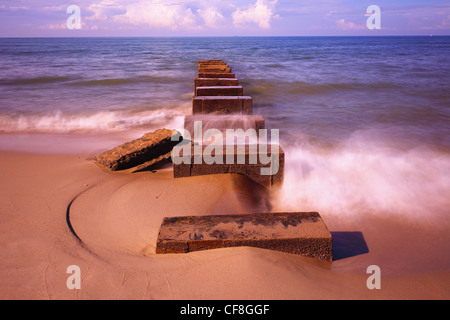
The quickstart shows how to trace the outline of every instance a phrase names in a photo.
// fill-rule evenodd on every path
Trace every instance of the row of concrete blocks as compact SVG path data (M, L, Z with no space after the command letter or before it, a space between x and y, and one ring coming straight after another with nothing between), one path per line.
M240 130L244 140L233 142L246 144L245 148L231 148L236 152L235 156L241 159L245 157L249 150L256 150L250 145L259 144L258 137L260 130L265 130L265 122L262 116L252 115L252 97L243 95L243 88L239 85L239 81L231 71L231 67L221 60L210 60L208 61L199 61L199 77L194 79L194 94L192 102L193 115L185 117L184 128L190 134L191 142L202 145L204 150L210 142L203 140L205 132L210 129L215 129L221 131L224 145L228 144L227 135L227 130ZM255 155L258 163L240 162L228 163L224 161L217 161L212 164L193 161L198 156L191 152L192 161L188 164L174 164L174 174L175 178L182 177L215 174L235 173L245 175L255 182L267 187L271 187L282 183L284 175L284 151L277 145L275 149L277 153L272 158L278 162L273 175L260 174L264 168L273 167L273 163L261 162L262 152L258 147ZM200 139L195 138L194 125L197 121L202 123ZM224 160L230 157L230 148L224 147L221 151L221 156ZM245 135L249 130L255 130L256 141ZM272 156L271 152L264 151L264 156ZM224 77L224 75L233 75L233 78ZM201 75L206 76L201 79Z
M243 90L231 69L224 61L199 61L198 76L194 81L194 95L192 103L192 112L194 115L199 114L233 114L252 115L252 98L243 94Z
M204 144L203 137L209 128L221 131L224 141L229 142L227 129L259 132L265 128L265 120L260 116L252 114L252 98L243 95L243 91L230 67L220 59L199 61L198 77L194 82L193 115L185 117L185 130L191 135L191 143L178 154L183 158L183 152L188 150L190 163L174 164L174 174L175 178L202 175L231 173L242 174L261 185L270 186L282 183L284 173L284 153L280 146L270 144L264 152L266 156L276 153L279 166L276 173L267 175L261 174L261 169L267 169L267 165L258 160L252 162L251 159L261 159L260 149L256 148L249 142L242 145L235 143L218 147L213 144ZM230 247L247 246L292 253L330 262L332 261L332 237L325 224L317 212L286 212L284 213L271 213L236 215L172 217L164 219L158 237L156 253L186 253L195 251ZM216 161L210 164L200 161L207 148ZM195 123L202 123L202 128L195 127Z

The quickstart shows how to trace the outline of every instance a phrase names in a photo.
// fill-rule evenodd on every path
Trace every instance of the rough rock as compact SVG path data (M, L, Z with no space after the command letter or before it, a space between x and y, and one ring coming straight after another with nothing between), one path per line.
M158 237L156 254L173 253L185 253L202 250L232 247L247 246L280 251L332 262L332 236L319 214L315 212L285 212L283 213L269 213L234 215L194 216L165 218L162 223Z
M104 152L94 158L95 162L102 167L112 171L124 170L137 167L135 171L141 171L153 165L159 164L162 161L167 161L167 156L170 156L170 153L174 146L180 142L178 141L171 141L172 135L178 134L177 130L160 129L150 133L147 133L140 138L123 144L112 149Z

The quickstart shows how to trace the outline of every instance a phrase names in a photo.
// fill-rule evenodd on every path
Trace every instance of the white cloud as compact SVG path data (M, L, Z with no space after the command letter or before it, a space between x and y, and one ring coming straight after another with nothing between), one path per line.
M223 26L226 19L218 9L210 7L209 7L202 9L198 9L197 12L202 19L203 19L204 23L205 26L211 28L217 28Z
M166 3L163 1L157 0L147 1L141 0L123 5L126 11L124 14L114 16L113 20L120 23L131 24L137 26L144 26L152 28L165 28L173 30L181 29L194 29L198 27L198 24L195 16L191 8L186 6L181 3Z
M87 10L93 13L93 15L86 18L88 20L96 20L105 21L117 15L126 13L124 6L116 1L112 0L104 0L97 3L93 3L88 6Z
M337 27L342 30L362 30L366 29L366 26L362 25L358 25L350 21L346 21L345 19L340 19L336 21Z
M87 10L93 14L86 18L93 21L108 21L116 24L119 28L136 26L137 27L159 28L173 30L187 29L188 30L198 30L204 28L216 28L226 25L226 19L221 10L230 6L229 4L216 0L179 0L175 1L153 0L104 0L90 5Z
M255 3L245 6L239 5L238 1L204 0L99 0L94 2L90 0L80 0L80 5L82 13L82 20L87 30L94 25L101 29L145 29L188 30L205 30L209 29L226 30L234 27L239 28L254 25L262 29L270 29L272 20L279 16L274 12L278 0L253 0ZM43 10L56 12L65 10L64 5L47 5Z
M244 9L238 8L232 15L233 22L234 26L238 27L242 27L249 24L256 24L259 28L266 29L271 29L271 20L278 16L274 14L275 6L278 0L257 0L256 3Z

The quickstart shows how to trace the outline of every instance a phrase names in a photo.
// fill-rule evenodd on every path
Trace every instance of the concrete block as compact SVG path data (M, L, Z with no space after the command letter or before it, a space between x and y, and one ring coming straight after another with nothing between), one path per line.
M230 73L218 72L214 73L208 72L199 72L198 74L198 78L235 78L235 73Z
M211 113L220 114L239 114L252 115L252 98L248 96L201 96L199 97L193 97L193 114L207 114Z
M199 60L198 63L201 64L224 64L226 63L222 60Z
M173 147L179 143L178 141L172 141L172 136L177 134L176 130L160 129L153 132L147 133L140 138L125 143L110 150L108 150L98 155L94 158L95 162L106 169L113 171L124 170L134 168L134 170L143 170L154 165L160 164L166 161Z
M223 65L227 65L227 63L223 61L199 61L198 64L200 66L218 65L222 66Z
M249 144L245 145L232 145L214 146L215 150L211 145L190 146L179 150L175 149L176 154L180 157L186 156L190 159L189 163L184 163L178 164L178 161L172 158L173 164L174 178L180 178L205 175L234 173L244 175L255 182L267 187L271 187L279 184L283 182L285 160L285 156L282 148L278 145L267 145L267 152L261 152L258 145ZM267 163L262 160L272 156L272 152L277 152L273 159L274 163L270 159ZM263 174L262 169L268 170L272 166L275 172L267 174ZM215 159L212 164L205 161L206 155ZM189 149L189 155L183 152ZM185 166L189 165L189 169Z
M183 217L168 217L163 220L158 237L156 250L156 254L175 253L186 253L203 250L248 246L300 255L332 263L332 236L318 212L282 212L280 213L267 213L232 215L187 216Z
M223 68L229 68L231 67L224 63L222 64L199 64L198 67L199 71L201 69L206 69Z
M237 86L240 84L239 83L238 79L232 78L195 78L194 81L194 92L198 87L213 86Z
M231 73L232 69L230 67L226 66L220 66L214 65L216 66L200 67L199 66L198 72L201 73Z
M206 131L210 129L215 129L221 132L225 142L226 140L226 130L231 129L236 130L241 129L245 132L250 129L254 129L258 135L260 129L265 129L265 121L263 117L258 115L206 115L200 114L196 115L191 115L185 116L184 123L184 129L189 132L191 140L195 142L200 142L204 144L208 143L202 139ZM194 132L194 126L196 121L198 126L200 121L201 129L201 137L195 137ZM200 141L194 140L196 139L200 139Z
M205 86L203 87L197 87L196 92L196 96L243 96L243 87L241 86Z

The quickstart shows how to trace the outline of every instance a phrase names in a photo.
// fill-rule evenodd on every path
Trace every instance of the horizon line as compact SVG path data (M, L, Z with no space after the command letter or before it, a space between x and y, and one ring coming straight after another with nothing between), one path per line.
M160 36L156 35L148 36L88 36L0 36L0 39L6 39L29 38L288 38L299 37L297 38L306 37L449 37L450 34L444 35L441 34L437 35L425 35L421 34L413 35L405 35L399 34L397 35L259 35L237 36L180 36Z

